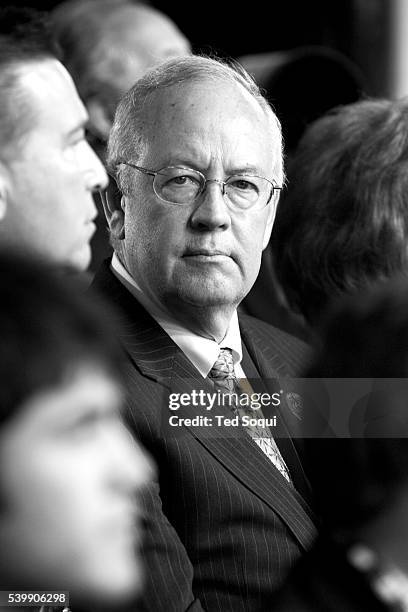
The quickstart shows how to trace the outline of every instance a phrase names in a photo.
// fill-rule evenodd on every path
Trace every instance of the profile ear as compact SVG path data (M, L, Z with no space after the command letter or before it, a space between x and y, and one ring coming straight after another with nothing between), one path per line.
M110 230L115 238L119 240L123 240L125 236L124 227L125 218L124 211L125 204L124 197L119 189L115 179L111 176L109 176L109 183L107 189L99 191L104 211Z

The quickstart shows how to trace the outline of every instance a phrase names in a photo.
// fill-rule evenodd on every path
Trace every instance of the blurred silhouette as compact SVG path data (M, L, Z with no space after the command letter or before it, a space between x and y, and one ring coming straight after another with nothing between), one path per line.
M68 0L56 6L51 15L55 30L55 35L62 52L62 60L72 76L89 114L88 139L100 158L104 161L106 144L117 104L122 96L147 70L164 61L191 53L190 44L174 23L163 13L148 5L130 0ZM113 253L109 243L106 223L101 204L96 197L99 213L96 232L93 238L91 270L95 271L106 257Z
M408 270L408 211L406 194L408 187L406 168L408 157L408 101L402 98L398 101L367 100L337 108L312 124L305 133L291 162L288 173L290 187L283 205L278 211L274 231L273 249L276 256L277 272L291 306L302 313L313 328L330 302L342 295Z
M372 287L361 290L348 297L340 299L340 305L335 304L321 324L322 331L318 331L322 345L317 356L317 365L309 371L308 376L313 377L358 379L357 378L373 379L369 393L363 396L350 412L349 421L349 433L353 436L376 437L398 437L408 428L408 413L406 409L406 399L408 395L408 281L405 276L399 276L395 279L378 282Z
M277 612L364 612L406 610L408 601L408 473L406 468L408 460L408 414L406 409L408 380L408 280L399 278L360 293L340 303L327 319L322 332L322 346L307 374L312 377L369 377L374 379L371 397L366 398L365 429L359 432L351 430L352 438L339 440L304 440L305 461L314 493L316 506L322 520L320 536L313 548L299 563L271 608Z
M108 307L85 296L70 279L32 261L28 262L17 255L1 254L0 259L0 571L0 583L3 590L41 590L70 591L72 609L76 604L92 604L111 611L116 603L125 601L142 591L143 569L139 553L142 514L138 504L143 487L153 476L152 464L124 426L120 413L123 402L121 364L122 354L115 341L116 329L112 322L113 314ZM63 608L64 601L51 602Z

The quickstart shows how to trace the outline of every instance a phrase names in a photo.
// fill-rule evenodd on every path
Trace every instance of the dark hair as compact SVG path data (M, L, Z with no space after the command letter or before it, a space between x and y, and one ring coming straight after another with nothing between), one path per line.
M0 424L11 417L26 399L36 392L59 384L78 363L90 361L97 363L115 378L121 380L120 368L122 353L116 339L116 330L112 321L116 315L106 304L83 293L83 286L71 279L62 275L55 269L33 261L29 261L16 254L0 253Z
M288 190L279 207L272 237L278 275L292 307L299 309L313 323L325 308L331 298L354 290L407 269L408 259L408 174L406 170L408 159L408 101L402 101L368 100L337 108L311 125L306 131L288 168Z
M408 480L406 467L408 462L408 438L362 438L316 439L309 438L304 440L304 453L305 465L313 492L316 509L322 520L324 529L352 534L375 518L390 506L402 487L408 486Z
M58 49L54 42L50 32L50 28L45 14L30 8L16 8L11 6L0 9L0 139L2 143L1 154L6 155L9 150L13 151L22 135L27 131L32 122L32 110L19 81L21 67L28 64L49 59L58 59Z
M350 418L351 438L333 439L305 439L305 460L318 509L327 526L351 531L367 523L391 503L402 487L408 485L408 414L406 406L408 386L408 280L400 277L342 299L326 317L321 330L322 344L306 376L313 378L355 378L388 379L373 381L372 392L354 405ZM359 412L362 406L365 410L361 418L365 428L357 433L352 431L354 411ZM383 387L386 392L378 392Z
M363 289L343 298L330 309L320 324L319 331L321 345L315 357L315 363L309 370L308 376L332 377L401 378L408 377L408 279L400 275L394 278L378 283L371 287Z

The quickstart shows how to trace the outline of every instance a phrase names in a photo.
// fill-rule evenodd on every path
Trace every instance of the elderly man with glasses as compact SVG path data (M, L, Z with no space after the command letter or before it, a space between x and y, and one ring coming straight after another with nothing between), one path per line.
M269 241L283 178L281 132L277 118L251 78L243 70L212 59L194 56L169 61L142 77L122 99L118 107L108 146L108 165L119 189L103 195L115 254L97 276L94 287L108 294L120 310L125 330L122 338L128 361L128 422L156 459L159 467L159 482L146 492L147 530L145 553L149 579L144 610L193 610L246 611L263 609L294 563L314 538L314 528L308 503L308 484L290 435L290 411L270 381L299 373L307 354L303 343L251 317L238 317L236 309L253 284L259 270L262 251ZM245 390L247 399L262 394L273 401L259 406L241 405Z

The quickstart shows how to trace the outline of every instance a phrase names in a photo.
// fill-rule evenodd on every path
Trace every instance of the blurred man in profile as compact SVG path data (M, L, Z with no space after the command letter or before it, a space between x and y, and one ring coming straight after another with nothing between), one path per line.
M86 270L90 260L90 240L95 230L94 221L97 213L92 196L93 191L106 185L107 177L103 166L85 139L85 128L88 116L69 74L56 57L44 25L38 15L27 10L8 9L1 15L0 24L0 168L0 246L51 261L60 267L81 271Z
M121 355L115 342L110 310L106 310L99 302L91 302L66 278L41 266L8 254L0 257L0 582L2 590L69 591L72 600L69 606L94 604L98 610L112 610L114 605L138 594L142 588L143 574L138 548L140 542L141 518L138 495L153 473L150 461L128 432L121 419L122 394L120 365ZM50 600L48 604L63 607L66 602Z
M129 0L68 0L56 6L52 14L55 35L62 54L62 61L71 74L89 114L87 137L95 152L104 160L107 140L113 121L115 109L120 99L147 70L168 59L190 54L191 50L190 43L173 22L164 14L149 6ZM97 222L97 230L92 241L92 270L96 271L103 260L112 254L104 215L101 206ZM99 198L95 203L99 207Z

